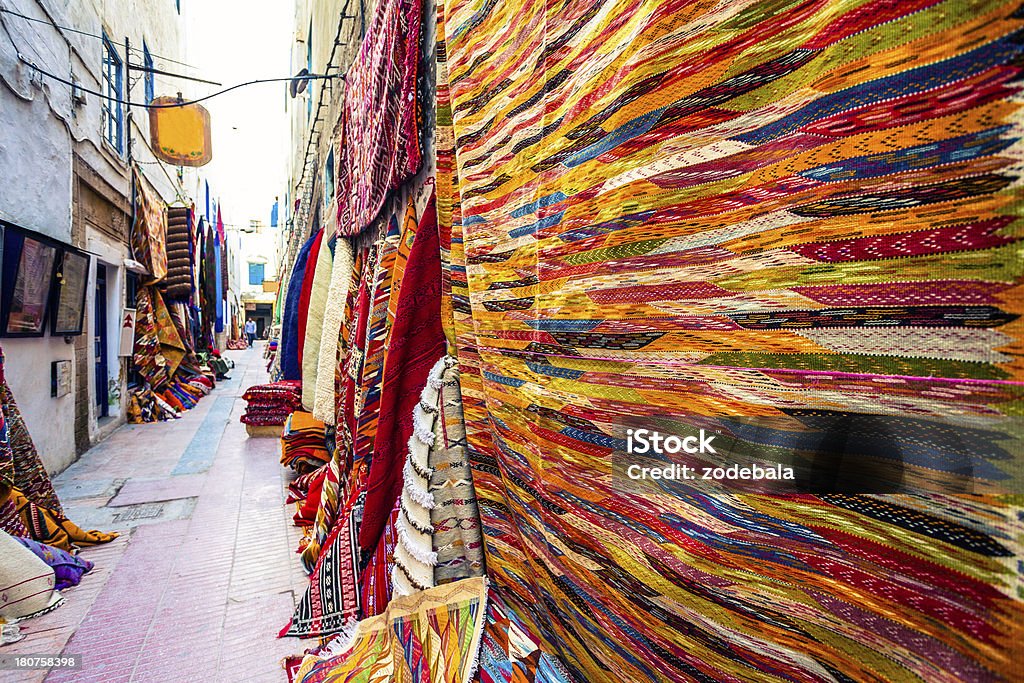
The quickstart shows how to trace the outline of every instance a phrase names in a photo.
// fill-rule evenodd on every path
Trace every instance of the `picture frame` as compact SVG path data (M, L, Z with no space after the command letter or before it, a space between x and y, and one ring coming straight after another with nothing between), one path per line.
M50 336L77 336L83 333L85 305L91 262L89 255L71 248L65 247L60 251L55 277L55 290L51 312Z
M4 228L4 239L2 273L2 300L0 304L0 336L11 338L44 336L49 315L59 247L51 241L8 224Z

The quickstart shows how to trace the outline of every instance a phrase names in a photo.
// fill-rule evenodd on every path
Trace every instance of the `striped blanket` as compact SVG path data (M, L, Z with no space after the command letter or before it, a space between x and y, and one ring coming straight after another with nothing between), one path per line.
M448 81L439 85L439 151L439 229L450 263L453 316L468 438L491 578L512 612L580 681L1018 681L1022 630L1019 409L1022 392L1020 213L1021 123L1019 96L1024 50L1024 14L1017 3L982 0L830 0L786 1L610 0L524 1L444 0L440 34ZM884 460L886 442L899 452L907 484L899 493L850 491L773 495L666 486L662 495L638 495L611 474L623 450L622 417L695 423L710 416L735 418L732 445L799 447L797 435L827 419L848 426L842 448ZM872 431L881 423L888 429L884 444ZM944 489L955 478L967 488Z

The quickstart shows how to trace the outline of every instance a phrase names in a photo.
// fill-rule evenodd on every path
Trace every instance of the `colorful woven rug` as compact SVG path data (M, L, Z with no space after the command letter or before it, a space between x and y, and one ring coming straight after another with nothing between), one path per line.
M144 284L154 284L160 282L166 277L168 269L167 240L167 210L159 195L140 172L133 170L132 174L135 209L134 213L135 219L131 227L130 236L133 258L144 266L149 273Z
M291 621L281 632L279 636L320 637L343 633L350 633L360 614L360 595L356 580L358 571L359 555L356 537L361 516L363 488L357 473L356 484L335 514L337 518L324 540L317 539L318 549L314 556L309 587L297 605Z
M487 572L517 618L579 681L1017 680L1023 631L1019 494L1022 306L1019 209L1023 14L1018 3L917 0L734 2L445 0L443 29L458 167L438 181L451 225L451 286L468 440L487 553ZM744 495L668 485L659 495L636 493L612 476L624 416L689 423L712 416L733 418L732 449L797 448L800 434L849 415L869 415L885 426L908 483L899 494ZM878 457L879 438L864 430L846 434L859 456ZM962 493L941 486L956 478L967 481ZM743 431L753 417L769 426ZM847 449L826 433L821 443Z
M478 683L571 683L571 679L556 658L549 653L543 651L534 636L519 623L514 613L508 610L497 591L492 589L488 594L487 621L480 650Z
M417 0L382 0L376 4L359 52L346 75L342 141L340 147L338 187L338 235L355 235L371 224L378 216L388 195L404 181L418 171L422 162L419 135L419 95L417 86L421 57L422 3Z
M475 578L437 587L393 600L383 614L359 622L350 646L340 654L322 659L307 657L296 679L306 683L352 683L396 682L471 683L476 668L475 664L484 628L487 603L487 586L485 578Z
M5 356L0 348L0 489L8 487L18 490L33 502L60 513L63 509L22 416L14 396L6 380L5 371ZM17 527L12 524L11 531L16 531ZM0 500L4 492L0 490Z
M446 352L440 320L440 266L436 211L432 202L421 218L403 275L394 322L384 360L381 386L379 415L373 448L373 460L368 473L366 505L359 535L360 547L365 551L375 548L388 518L401 492L403 467L409 439L413 432L413 411L426 384L430 368Z

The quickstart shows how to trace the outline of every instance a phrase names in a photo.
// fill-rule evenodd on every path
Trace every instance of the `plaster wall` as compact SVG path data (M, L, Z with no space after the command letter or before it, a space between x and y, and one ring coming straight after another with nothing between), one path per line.
M90 90L101 90L103 40L59 29L62 25L97 35L106 34L123 60L125 36L138 51L129 53L132 62L141 65L143 43L151 50L156 68L188 74L183 46L184 21L171 0L4 0L4 6L36 21L4 14L0 18L0 218L90 251L94 257L87 293L85 332L89 337L87 355L75 354L75 346L58 337L0 340L6 356L6 375L47 469L57 473L76 459L75 398L83 378L88 377L90 398L95 395L92 307L97 263L108 265L108 339L116 345L120 312L124 302L126 244L91 227L74 234L76 166L88 169L90 182L103 186L125 208L130 196L130 175L126 155L128 134L134 139L133 155L149 180L168 204L180 197L180 185L189 186L195 171L186 171L183 179L157 162L147 147L149 122L145 109L135 109L132 126L125 117L125 141L118 150L103 138L101 97L84 92L84 101L74 103L70 86L36 72L19 58L19 52L42 69ZM75 385L70 395L56 399L50 396L51 362L70 359ZM111 407L112 420L99 421L93 400L89 401L89 438L92 443L124 419L123 400ZM186 82L156 75L155 95L192 94ZM124 72L134 82L129 98L137 103L146 100L142 72ZM118 360L114 346L108 372L123 396L123 364ZM85 360L87 372L76 366Z

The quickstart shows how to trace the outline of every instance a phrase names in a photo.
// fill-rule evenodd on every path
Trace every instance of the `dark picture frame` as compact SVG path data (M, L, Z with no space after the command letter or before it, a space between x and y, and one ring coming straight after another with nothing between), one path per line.
M0 336L11 338L26 337L42 337L45 333L47 320L50 316L53 283L60 248L52 241L8 223L4 227L4 238L0 311Z
M52 300L50 331L51 336L76 336L83 333L86 296L91 268L91 260L90 255L65 246L59 255L55 278L55 290Z

